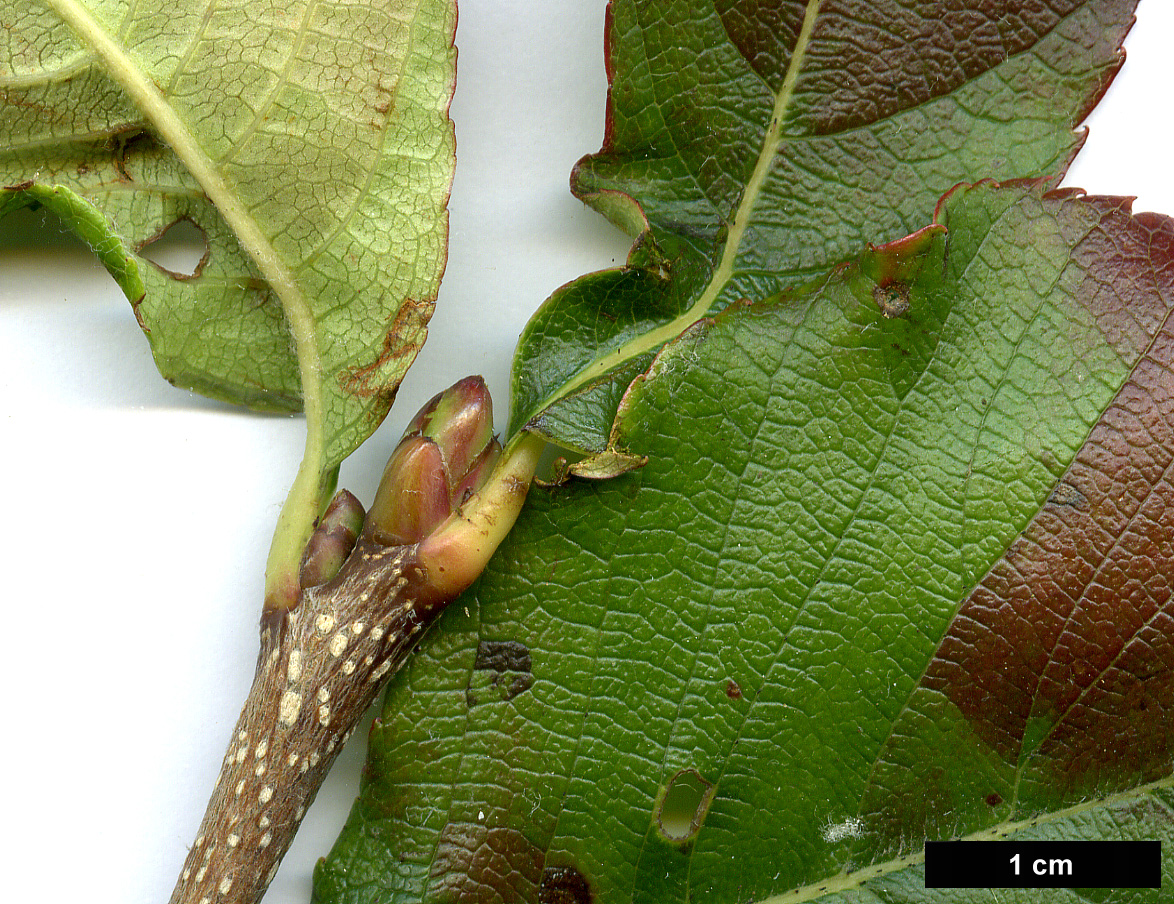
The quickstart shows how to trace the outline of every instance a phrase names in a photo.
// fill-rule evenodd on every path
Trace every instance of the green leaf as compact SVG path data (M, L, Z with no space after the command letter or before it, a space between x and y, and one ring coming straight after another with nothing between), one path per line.
M940 900L919 888L920 845L926 837L1152 837L1167 834L1174 814L1174 531L1169 514L1174 504L1174 220L1130 212L1126 200L987 183L951 192L929 228L864 253L799 289L701 321L667 346L620 404L615 446L650 459L643 469L609 481L539 491L479 584L449 611L393 685L373 736L367 779L343 836L317 875L317 900L328 902L507 900L591 901ZM1097 901L1159 901L1161 891L1098 894ZM1174 880L1174 852L1165 851L1164 876ZM1049 890L1015 900L1059 901Z
M925 7L896 2L763 2L747 0L617 0L611 5L606 50L611 85L604 148L579 163L571 181L575 193L638 238L626 269L589 276L556 292L532 321L520 341L514 365L512 430L527 427L571 448L595 453L607 447L614 405L646 356L693 322L741 298L761 299L858 251L865 242L893 240L925 224L941 194L958 182L1062 174L1084 140L1074 129L1100 97L1121 64L1120 46L1137 0L1021 0L1000 6L997 18L975 1Z
M115 280L126 296L136 305L142 300L145 290L137 263L119 237L111 231L108 223L95 208L64 186L51 187L30 182L0 189L0 217L21 208L38 206L50 211L62 222L68 224L74 233L85 242Z
M62 157L54 157L43 170L57 173L52 184L34 183L27 189L0 189L11 200L7 206L42 204L94 248L85 224L96 223L114 239L116 252L98 255L132 304L161 374L177 386L262 411L301 412L303 403L297 355L280 302L252 264L226 223L175 155L146 134L137 134L128 146L109 151L97 146L66 149ZM201 232L208 251L190 276L167 271L137 254L176 223L193 223ZM35 171L32 156L4 166L3 179ZM122 283L121 271L136 272L139 282L134 288ZM68 207L46 203L45 195L71 198ZM78 179L67 179L61 173L77 169ZM111 220L117 223L119 235L114 233Z
M218 398L272 410L305 409L308 427L306 459L284 518L302 540L339 462L369 435L385 415L400 381L423 341L446 257L447 203L454 161L452 125L447 114L455 77L455 8L451 0L407 0L393 4L128 4L119 0L17 0L6 7L0 49L1 184L56 184L100 210L127 247L140 250L177 222L188 221L202 231L209 253L191 278L141 265L147 295L131 299L165 378Z
M103 212L136 250L181 219L195 223L209 244L209 257L194 279L181 279L147 266L148 294L136 309L167 378L219 397L284 410L301 404L298 371L309 374L305 403L320 409L324 467L335 465L377 425L422 339L445 258L446 204L453 166L452 126L446 114L454 79L453 10L443 0L421 0L389 9L301 4L266 10L199 4L183 9L76 0L56 0L47 6L18 1L10 12L1 108L7 147L0 161L0 179L64 183Z

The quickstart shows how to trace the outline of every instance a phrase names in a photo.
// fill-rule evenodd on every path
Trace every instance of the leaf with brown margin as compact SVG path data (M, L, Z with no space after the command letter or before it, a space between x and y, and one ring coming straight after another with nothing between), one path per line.
M1167 361L1174 295L1174 226L1168 218L1129 215L1127 201L987 182L947 196L933 225L777 298L731 308L672 341L626 395L616 427L618 447L649 457L646 467L603 484L580 482L532 493L532 503L478 585L448 612L392 687L373 741L368 777L347 829L317 876L317 900L350 902L459 900L543 900L530 847L544 852L544 870L575 870L595 902L942 900L922 887L920 847L924 838L1131 838L1160 836L1174 814L1174 656L1168 585L1174 515L1160 506L1174 443L1167 418L1174 381ZM517 695L469 693L483 643L525 645L533 681ZM493 869L449 875L456 839L498 831L529 844L493 847ZM692 777L701 802L686 831L663 831L662 806L681 778ZM1092 607L1075 606L1080 583L1051 570L1058 594L1025 564L1051 543L1090 588ZM1097 547L1121 552L1119 579L1097 563ZM1103 901L1161 901L1154 890L1103 895ZM1064 672L1093 649L1095 675ZM891 292L909 301L903 314L885 316ZM969 667L978 668L978 694L968 693ZM1163 871L1174 879L1174 851L1166 850ZM1056 901L1051 889L1020 900ZM1031 623L1042 605L1051 622Z
M950 809L1041 812L1084 799L1102 797L1168 776L1174 755L1174 493L1170 482L1174 451L1174 329L1165 306L1174 295L1174 221L1148 213L1129 219L1127 200L1100 198L1083 200L1104 210L1103 225L1081 244L1087 276L1077 292L1099 316L1103 333L1119 346L1143 350L1140 360L1037 515L964 602L892 733L895 740L877 757L871 798L861 809L897 821L874 831L908 843L900 824L902 811L937 782L945 751L922 748L917 726L960 719L959 736L971 734L998 757L993 771L963 762L986 776L990 792L940 801Z
M1074 129L1099 99L1121 64L1120 44L1131 23L1136 0L966 0L933 4L891 0L616 0L610 6L605 47L610 89L603 148L575 166L572 191L637 238L626 268L586 276L556 292L530 322L519 343L514 364L512 429L529 428L571 448L594 453L607 448L612 416L624 389L654 351L693 322L741 298L763 299L856 253L867 242L891 241L927 223L937 199L957 182L1062 175L1084 140Z
M9 12L3 31L0 182L13 184L34 173L38 181L64 184L101 210L137 249L174 223L188 219L206 235L211 260L195 279L178 280L147 266L148 295L138 309L162 372L172 381L219 398L263 408L296 409L308 391L321 409L325 469L337 464L376 426L422 338L445 258L446 204L452 173L452 126L446 114L454 82L453 11L446 0L421 0L389 9L365 6L199 4L163 15L142 3L130 9L106 0L54 0L46 7L21 0ZM380 384L358 397L346 390L344 373L368 365ZM296 342L314 377L313 386L301 387ZM403 351L394 362L382 361L380 349L391 338ZM292 309L305 304L310 322L299 327ZM233 53L232 47L267 48L264 53ZM318 340L307 344L299 329Z
M447 113L455 82L454 0L407 0L394 4L199 2L176 5L115 0L16 0L5 7L0 35L0 186L28 181L63 186L101 212L129 248L141 249L170 225L188 220L204 234L209 258L196 276L181 279L154 265L141 267L147 295L132 300L163 376L184 388L265 410L304 410L308 434L303 464L281 518L270 564L269 597L288 605L300 550L329 495L338 464L376 429L422 342L447 257L447 204L455 160L453 127ZM365 369L360 383L349 381L355 368Z

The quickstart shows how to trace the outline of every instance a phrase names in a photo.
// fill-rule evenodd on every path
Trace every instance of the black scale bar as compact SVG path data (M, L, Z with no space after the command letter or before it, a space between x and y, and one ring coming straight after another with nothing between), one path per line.
M1004 841L952 841L925 843L925 888L1161 888L1161 841L1040 841L1026 842Z

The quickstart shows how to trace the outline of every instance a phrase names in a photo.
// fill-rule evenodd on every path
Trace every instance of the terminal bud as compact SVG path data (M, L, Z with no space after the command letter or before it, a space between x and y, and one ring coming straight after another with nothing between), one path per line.
M500 446L493 437L492 401L482 377L467 377L429 401L413 419L387 465L366 521L368 535L381 545L408 545L420 542L448 518L490 473L500 454Z

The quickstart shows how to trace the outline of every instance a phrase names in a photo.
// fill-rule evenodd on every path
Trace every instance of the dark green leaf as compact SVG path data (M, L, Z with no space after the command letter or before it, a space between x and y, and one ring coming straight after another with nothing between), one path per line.
M633 375L626 363L659 347L694 321L743 297L758 300L822 271L870 242L893 240L927 223L938 197L957 182L1062 174L1084 139L1073 130L1099 98L1121 63L1120 43L1128 27L1136 0L1017 0L993 5L972 0L942 5L899 2L744 0L616 0L610 8L606 50L612 90L602 151L581 161L572 179L574 192L639 238L626 269L587 277L557 292L534 318L519 344L514 370L512 430L526 425L569 447L595 452L607 446L614 404ZM560 410L567 395L575 397L574 411Z
M1174 597L1174 483L1174 220L1130 213L1124 200L986 184L951 193L932 227L873 250L798 290L703 321L666 347L621 403L614 444L650 460L644 469L603 484L575 483L536 496L479 586L452 608L393 686L374 736L368 778L345 834L317 877L319 901L585 900L564 889L588 888L591 901L938 900L921 889L917 864L924 837L1154 837L1174 821ZM1096 895L1095 901L1161 901L1154 891ZM1045 890L1015 900L1062 901ZM508 648L527 656L493 657L486 650Z

